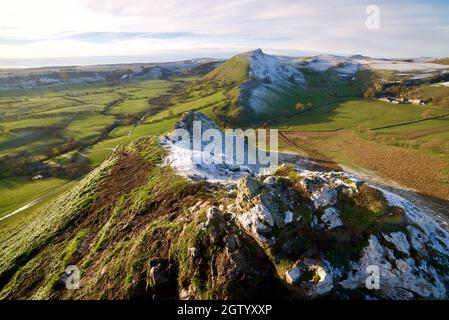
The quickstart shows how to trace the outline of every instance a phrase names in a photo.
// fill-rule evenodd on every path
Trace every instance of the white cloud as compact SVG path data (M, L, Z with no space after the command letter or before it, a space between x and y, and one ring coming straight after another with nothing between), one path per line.
M289 0L267 1L259 0L144 0L15 0L0 2L0 58L21 58L83 56L96 56L166 54L176 51L196 51L213 56L225 52L238 52L259 47L275 53L287 53L307 51L348 54L359 53L375 56L440 56L449 54L449 23L447 19L449 5L426 3L421 4L398 1L376 0L381 10L381 30L368 30L365 26L365 8L370 2L363 0L342 0L338 1L322 0L307 1ZM181 33L185 36L165 39L158 38L118 39L96 43L64 38L66 32L77 33L104 32ZM35 41L11 43L13 39Z

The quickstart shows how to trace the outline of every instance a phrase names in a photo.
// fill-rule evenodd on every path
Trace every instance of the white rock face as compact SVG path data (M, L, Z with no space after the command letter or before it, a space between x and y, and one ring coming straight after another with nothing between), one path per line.
M274 226L274 221L272 215L268 209L262 204L258 204L250 210L252 215L256 215L260 220L262 222L272 227Z
M449 234L426 214L418 209L408 201L401 197L381 189L390 205L403 208L412 225L407 226L410 236L410 242L404 233L398 232L381 235L384 239L394 245L397 250L406 255L406 258L397 258L392 250L381 245L378 238L372 234L369 240L369 245L364 249L362 258L356 263L352 263L352 271L347 278L339 283L345 288L352 289L364 287L366 278L366 267L373 265L380 266L380 288L377 294L389 299L410 299L418 297L425 298L444 298L448 295L444 282L446 278L424 259L428 256L428 250L431 249L443 265L447 265L449 254L448 246L449 242ZM417 254L424 258L423 260L415 260L409 256L412 248Z
M395 245L396 249L406 254L409 254L410 246L404 233L400 232L393 232L395 233L387 234L382 234L385 240Z
M443 298L447 295L445 287L439 276L434 268L428 265L426 261L419 263L409 257L405 260L395 259L391 259L387 251L380 243L376 236L372 235L369 240L369 245L364 249L362 257L358 263L352 263L351 267L352 271L346 279L340 282L343 288L350 289L363 288L368 275L366 272L368 266L378 266L380 271L380 289L375 293L389 299L411 299L417 296L428 298Z
M408 219L413 225L418 226L420 231L416 230L412 232L412 242L420 246L420 244L426 244L431 247L439 254L449 257L449 233L427 214L419 209L407 200L393 193L380 189L388 201L390 205L404 208Z
M300 58L295 61L305 64L309 68L315 71L321 72L325 72L331 68L335 69L341 76L351 76L355 74L359 69L361 65L360 63L349 57L338 56L332 55L321 55L308 58Z
M337 192L335 189L326 187L322 190L316 191L312 194L311 199L313 200L314 204L317 209L322 207L331 205L335 205L337 201Z
M305 290L308 296L312 298L328 294L333 288L333 281L332 272L324 262L307 258L302 261L297 262L294 267L285 273L285 278L288 283L292 285L298 285ZM312 276L312 279L302 279L306 274L308 277Z
M250 53L250 64L249 77L262 81L275 84L277 83L281 84L285 82L291 82L304 83L304 77L301 72L297 69L297 65L289 58L264 54L262 50L258 49Z
M337 201L337 188L343 188L348 193L352 193L356 188L356 178L344 172L315 172L306 170L302 170L300 174L306 178L301 182L304 187L310 194L316 208L318 209L325 206L333 206Z
M285 211L284 224L286 225L292 223L293 219L293 213L291 211L287 211L286 213Z
M323 215L321 216L321 220L325 223L327 228L329 229L333 229L335 228L343 225L338 209L331 207L330 208L326 208Z
M238 215L237 217L239 221L243 227L245 229L253 235L261 244L266 245L271 245L275 243L275 239L268 238L263 235L264 234L271 231L271 227L263 223L259 219L259 214L251 209L251 211Z
M225 140L224 134L220 128L209 118L205 115L199 112L186 112L180 122L176 123L176 129L183 129L190 133L191 143L187 145L172 132L169 136L160 138L160 142L162 146L169 150L169 154L164 161L166 165L170 165L179 175L187 177L193 180L206 180L221 183L235 182L239 177L253 175L260 170L258 165L248 164L247 161L242 164L235 164L235 159L229 159L225 153L225 149L224 144L220 150L213 150L213 153L205 151L205 147L209 142L202 142L201 146L198 150L193 147L193 121L201 122L201 135L208 129L213 129L220 133L223 144ZM244 145L243 138L235 137L235 145L239 139Z
M389 205L402 208L405 214L406 232L402 227L393 232L377 232L367 235L368 245L362 249L358 258L348 261L349 268L329 264L331 259L326 252L321 253L311 253L307 250L294 259L302 259L283 275L289 284L303 287L310 297L325 295L334 290L346 289L366 293L367 267L378 266L380 273L380 288L367 295L372 298L382 299L445 298L449 296L446 287L449 283L449 276L445 270L449 267L449 233L429 215L405 199L395 194L377 187L381 191ZM276 173L278 168L270 168L253 177L241 177L238 183L225 185L238 190L235 203L226 206L237 219L247 234L253 237L263 249L276 244L284 250L290 250L298 238L284 239L283 235L295 235L294 231L321 232L338 228L350 233L342 221L339 200L342 195L350 197L359 192L365 183L357 177L344 172L328 172L310 171L295 167L299 177L297 183L301 183L301 197L295 200L295 190L286 191L284 183L277 183ZM222 181L235 181L236 177L235 172L227 175L214 165L206 170L207 174L220 172ZM310 216L303 215L297 207L307 210ZM205 178L212 182L216 182L214 174ZM313 272L313 280L304 280L303 276L310 276ZM181 157L178 161L184 160L179 153L175 155ZM292 179L284 176L282 181ZM209 222L213 212L207 216ZM304 221L311 222L308 226Z
M276 111L276 101L289 93L289 91L305 86L305 79L302 73L299 71L297 63L291 58L264 54L260 49L239 55L246 57L249 61L249 80L241 86L241 91L248 95L248 106L257 114L261 114Z

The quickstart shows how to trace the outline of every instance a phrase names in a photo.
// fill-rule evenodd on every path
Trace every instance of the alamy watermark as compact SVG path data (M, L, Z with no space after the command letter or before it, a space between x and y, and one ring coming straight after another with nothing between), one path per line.
M378 265L370 265L366 267L366 274L368 274L365 283L367 289L371 290L376 289L374 290L379 290L380 288L380 269Z
M380 28L380 10L379 6L375 5L371 5L367 6L365 11L368 16L365 21L366 28L370 30L379 30Z

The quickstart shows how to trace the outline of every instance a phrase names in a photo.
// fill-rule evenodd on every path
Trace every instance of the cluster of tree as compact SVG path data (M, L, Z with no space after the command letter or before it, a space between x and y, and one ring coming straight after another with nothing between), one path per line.
M63 165L58 165L52 166L46 163L30 158L21 158L5 156L0 159L0 178L3 178L17 176L29 176L30 178L36 175L41 175L45 177L54 177L74 179L84 175L90 171L90 167L88 161L77 152L75 152L68 161L68 162Z
M3 178L15 176L32 176L32 164L35 163L35 160L27 158L10 157L7 155L0 159L0 178Z
M109 114L113 107L114 107L124 102L124 99L122 98L118 98L120 99L116 99L105 104L105 106L102 112L102 114Z
M86 174L90 171L90 167L87 159L83 156L82 156L80 152L76 151L64 165L54 166L50 168L49 173L50 176L62 178L75 179L80 177Z
M50 159L54 157L79 148L81 145L81 143L72 138L70 138L65 142L57 146L45 148L42 152L44 156L48 159Z

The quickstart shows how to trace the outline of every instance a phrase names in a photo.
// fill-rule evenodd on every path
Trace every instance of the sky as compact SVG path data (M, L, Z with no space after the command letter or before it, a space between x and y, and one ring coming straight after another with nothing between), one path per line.
M0 0L0 67L140 62L155 62L181 60L199 57L226 58L241 52L261 48L267 53L298 56L325 53L345 55L360 54L376 57L436 57L449 56L449 0L410 1L400 0L275 0L57 0ZM379 11L378 28L368 28L366 24L372 13L366 11L368 5L376 5Z

